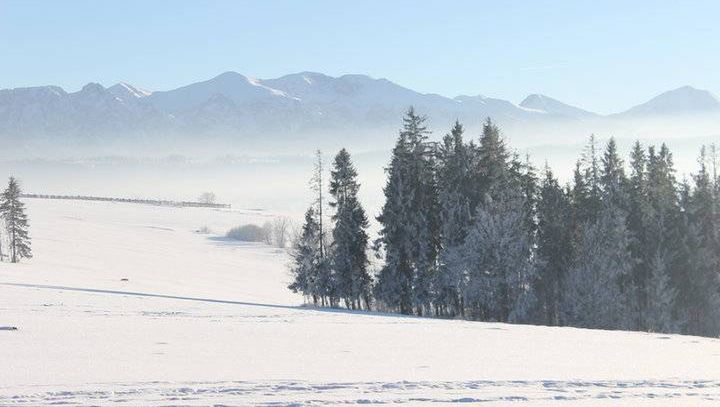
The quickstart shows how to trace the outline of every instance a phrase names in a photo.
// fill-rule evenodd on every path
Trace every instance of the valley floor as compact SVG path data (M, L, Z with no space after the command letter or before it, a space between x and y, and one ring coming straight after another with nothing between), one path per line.
M248 222L261 223L268 218L262 212L160 207L117 203L27 200L35 258L19 265L0 264L0 326L17 326L17 331L0 330L0 406L71 405L163 406L242 405L429 404L480 403L484 405L611 405L651 406L720 404L720 340L714 338L452 321L301 307L302 298L287 291L289 258L283 251L262 245L242 244L220 238L228 228ZM200 234L194 231L206 225L214 233Z

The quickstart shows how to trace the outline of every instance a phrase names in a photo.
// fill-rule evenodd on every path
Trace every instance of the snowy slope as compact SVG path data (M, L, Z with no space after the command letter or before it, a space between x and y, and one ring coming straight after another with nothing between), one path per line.
M19 331L0 331L0 405L104 405L133 406L174 405L305 405L386 403L447 405L456 402L476 402L482 405L717 405L720 399L720 340L696 337L452 321L301 308L302 299L285 290L287 254L270 247L229 242L219 237L229 227L248 222L260 223L268 218L263 212L154 207L133 204L29 200L28 206L36 258L19 265L0 264L0 325L18 325ZM206 225L217 234L203 235L193 231Z
M532 94L527 97L521 102L519 106L536 111L547 113L548 115L560 117L581 119L586 118L598 117L598 115L594 113L569 105L544 95L536 94Z
M124 82L120 82L108 88L108 91L117 97L121 99L126 101L136 99L140 99L148 96L152 94L152 92L145 90L137 88L129 84Z

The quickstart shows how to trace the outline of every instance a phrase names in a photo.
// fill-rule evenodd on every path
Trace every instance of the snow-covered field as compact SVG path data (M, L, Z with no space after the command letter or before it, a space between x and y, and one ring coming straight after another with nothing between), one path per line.
M302 308L302 299L288 291L287 255L278 249L228 241L220 237L230 227L249 222L261 223L266 219L262 212L159 207L116 203L27 200L35 258L19 265L0 264L0 326L18 326L18 331L0 331L0 405L108 405L129 406L341 404L390 403L445 405L457 402L477 402L486 405L720 405L720 340L697 337L452 321ZM212 234L195 233L202 226L210 227Z

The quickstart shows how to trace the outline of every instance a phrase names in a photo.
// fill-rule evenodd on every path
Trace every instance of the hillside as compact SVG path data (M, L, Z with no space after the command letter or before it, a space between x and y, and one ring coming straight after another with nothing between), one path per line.
M18 265L0 264L0 326L17 326L19 331L1 331L0 405L116 405L120 406L189 405L305 405L390 403L411 405L471 402L488 405L716 405L720 400L720 340L696 337L427 319L368 313L302 308L302 299L287 290L286 252L260 245L242 244L219 237L230 227L249 222L262 223L270 215L257 211L175 208L104 202L27 200L35 258ZM212 234L193 232L206 225Z

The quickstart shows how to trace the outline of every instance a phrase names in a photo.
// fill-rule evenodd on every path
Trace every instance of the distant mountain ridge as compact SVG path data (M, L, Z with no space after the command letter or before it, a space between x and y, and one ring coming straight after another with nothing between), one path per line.
M480 96L461 96L450 98L434 94L423 94L388 81L355 74L335 77L313 72L302 72L273 79L254 79L235 72L226 72L211 79L164 91L147 91L126 83L119 83L108 88L96 83L89 83L79 91L70 93L57 86L46 86L0 90L0 138L24 140L74 140L79 143L92 142L100 143L109 139L160 138L168 140L211 137L247 140L266 135L277 137L314 137L320 134L335 134L339 137L349 137L353 134L396 128L404 111L411 105L431 119L432 123L440 128L457 119L470 126L478 124L489 117L502 124L559 122L632 118L648 116L720 112L720 101L709 92L687 86L664 93L647 102L615 115L602 116L543 95L533 94L517 105L505 100Z

